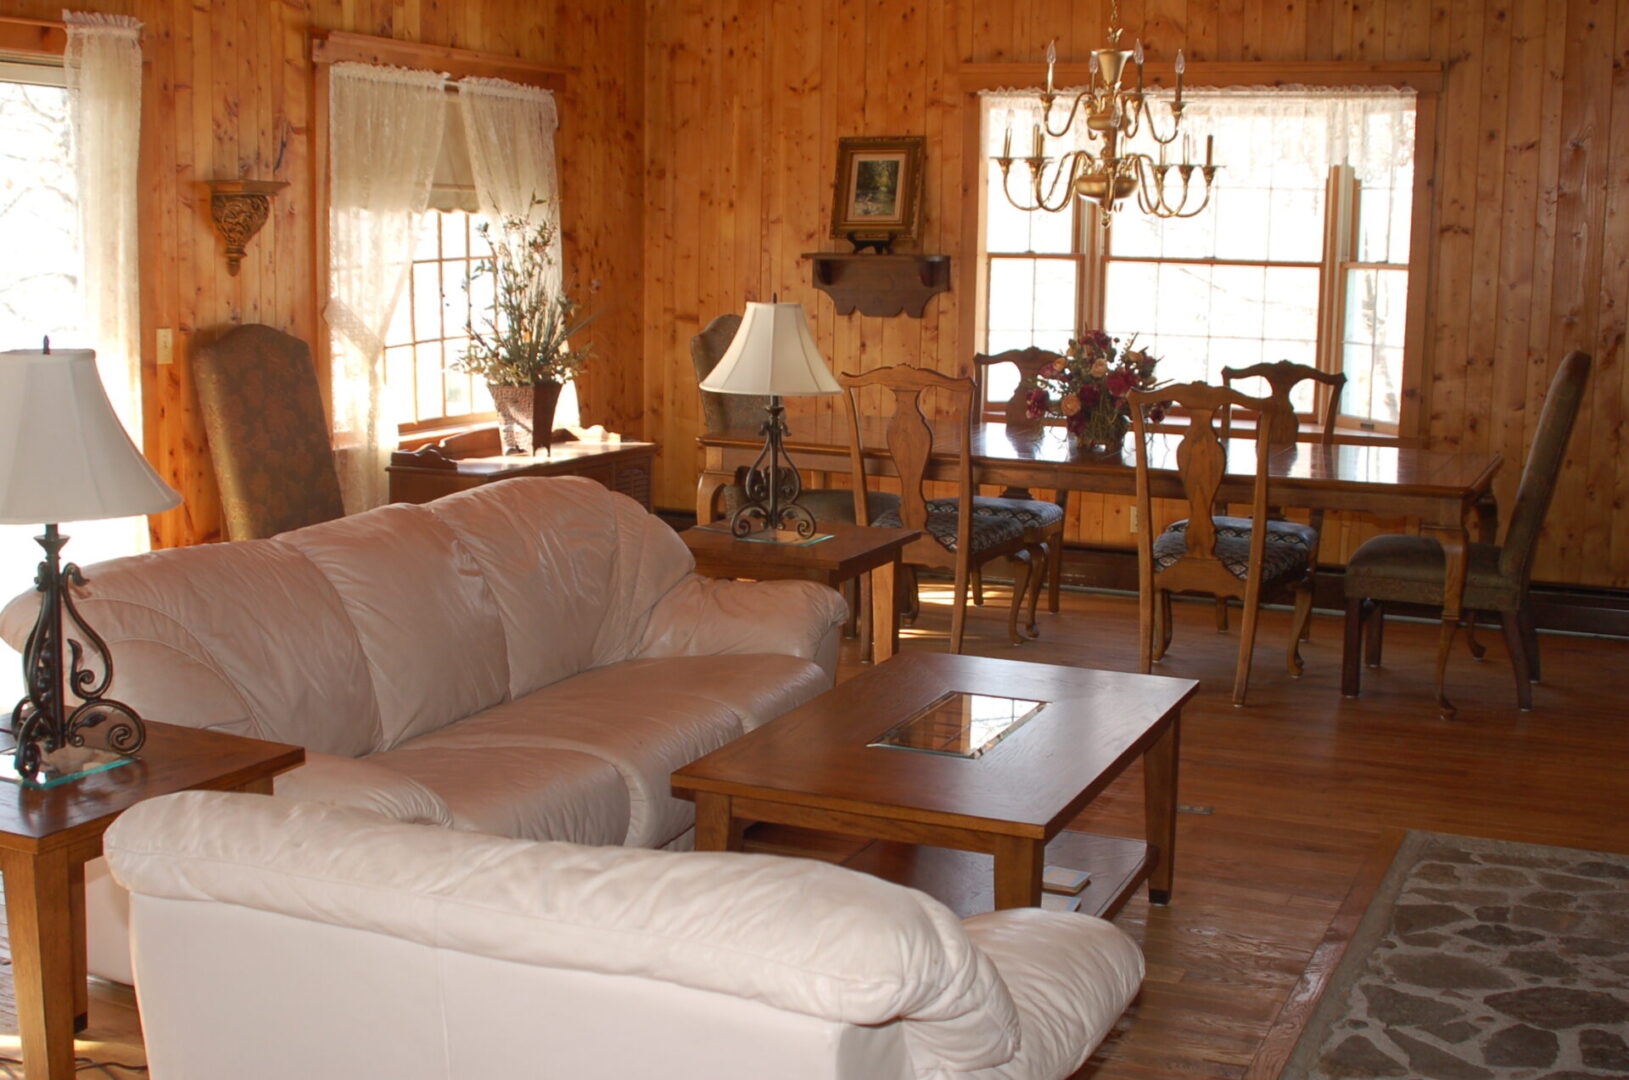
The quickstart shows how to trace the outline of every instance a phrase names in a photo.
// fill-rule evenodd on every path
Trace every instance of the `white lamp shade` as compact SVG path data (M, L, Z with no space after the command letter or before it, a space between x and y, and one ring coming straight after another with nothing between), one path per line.
M0 353L0 524L47 524L151 514L177 506L182 498L159 477L132 442L111 407L96 367L94 351L62 350L49 353L19 350Z
M841 386L832 375L817 348L801 304L748 302L743 320L723 357L699 386L705 390L731 394L792 396L841 393Z

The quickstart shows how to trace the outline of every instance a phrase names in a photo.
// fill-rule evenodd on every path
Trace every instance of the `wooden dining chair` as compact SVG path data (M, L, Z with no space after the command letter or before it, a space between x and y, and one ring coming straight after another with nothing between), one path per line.
M1271 432L1264 415L1274 407L1269 399L1250 397L1232 389L1191 382L1129 393L1136 448L1136 503L1142 522L1153 521L1145 409L1164 402L1189 412L1189 423L1176 451L1179 480L1190 514L1156 536L1149 527L1138 532L1140 619L1140 671L1149 673L1153 662L1164 655L1172 636L1170 597L1173 592L1203 592L1241 599L1244 611L1233 697L1235 707L1245 704L1261 597L1271 588L1287 588L1295 591L1295 617L1287 652L1289 674L1299 677L1302 667L1298 646L1303 628L1310 617L1312 597L1305 544L1273 541L1271 530L1252 528L1240 532L1220 525L1213 508L1227 462L1227 446L1220 436L1221 417L1236 406L1263 415L1255 434L1255 475L1248 524L1266 520L1269 501L1268 466Z
M1064 529L1067 506L1067 490L1057 490L1052 501L1037 499L1028 488L1009 487L998 497L974 497L974 513L1016 516L1032 540L1046 546L1046 578L1049 612L1060 612L1060 600ZM1005 404L1003 419L1009 434L1031 431L1037 440L1045 434L1044 420L1029 417L1027 395L1038 373L1050 364L1063 358L1058 354L1035 346L991 355L976 353L973 359L979 374L981 402L991 366L1011 363L1020 375L1016 388ZM974 602L981 602L981 581L974 575ZM1033 608L1029 614L1032 627L1035 614Z
M885 440L901 489L898 509L883 512L873 524L918 529L925 534L902 550L902 561L909 566L952 571L953 605L949 651L962 651L970 569L1005 555L1012 563L1014 582L1008 634L1015 645L1023 642L1017 623L1026 591L1038 585L1045 549L1028 537L1016 518L974 514L971 457L971 419L978 389L972 379L944 375L931 370L902 365L841 376L850 424L850 448L856 512L864 511L870 479L865 468L859 399L861 392L874 386L892 397L892 412L886 421ZM924 393L937 393L944 421L957 441L956 498L928 500L923 487L933 449L934 429L923 406Z
M1473 624L1476 611L1497 611L1511 660L1520 710L1532 709L1531 682L1540 679L1538 644L1529 602L1530 575L1537 544L1580 406L1592 363L1591 355L1575 350L1565 357L1552 379L1522 473L1503 543L1471 542L1466 553L1467 572L1461 607ZM1430 537L1383 534L1366 540L1349 558L1345 576L1346 606L1341 688L1345 697L1359 696L1361 676L1360 652L1366 626L1368 666L1379 667L1386 603L1409 603L1441 608L1445 598L1446 559L1440 542Z
M1273 410L1266 419L1272 449L1296 446L1299 434L1299 418L1292 399L1293 392L1303 382L1311 380L1317 383L1318 405L1323 406L1324 426L1318 443L1326 448L1333 447L1340 401L1347 379L1345 373L1324 371L1307 365L1282 360L1260 363L1240 368L1224 367L1221 373L1223 387L1231 387L1233 381L1260 377L1268 383ZM1309 573L1316 574L1319 538L1323 532L1324 510L1319 508L1312 510L1308 528L1284 519L1281 509L1269 506L1268 518L1273 542L1308 544ZM1218 527L1248 536L1249 522L1223 514L1218 517ZM1216 622L1218 631L1228 630L1228 600L1219 597L1216 601ZM1223 419L1224 441L1231 435L1231 415Z

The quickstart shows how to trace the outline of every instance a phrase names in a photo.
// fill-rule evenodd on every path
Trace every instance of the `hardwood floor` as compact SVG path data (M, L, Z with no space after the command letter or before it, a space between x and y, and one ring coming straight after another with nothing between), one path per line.
M1476 663L1461 645L1454 652L1449 680L1460 718L1443 722L1431 704L1435 626L1389 622L1385 669L1365 672L1364 697L1346 701L1339 696L1340 620L1315 614L1302 680L1286 676L1282 659L1289 612L1264 611L1247 707L1229 705L1237 633L1217 634L1209 602L1176 604L1173 647L1158 671L1200 679L1202 691L1184 712L1179 798L1192 812L1179 815L1175 894L1170 907L1152 909L1139 897L1117 919L1144 947L1149 973L1137 1004L1078 1077L1102 1080L1273 1076L1250 1065L1369 855L1391 829L1412 828L1629 852L1629 737L1616 670L1629 659L1624 641L1543 636L1544 682L1534 687L1535 711L1518 713L1501 640L1484 631L1488 659ZM1017 648L1006 643L1004 590L991 586L984 608L970 608L967 652L1010 658L1134 671L1137 659L1135 599L1122 596L1066 592L1062 614L1040 614L1042 637ZM95 987L90 1030L79 1051L101 1060L139 1061L139 1025L118 988ZM1134 766L1077 823L1093 831L1140 837L1142 819L1141 777ZM904 632L903 649L943 649L950 621L947 588L925 582L922 619ZM0 975L0 1057L16 1053L8 977ZM857 646L844 642L843 670L855 670Z

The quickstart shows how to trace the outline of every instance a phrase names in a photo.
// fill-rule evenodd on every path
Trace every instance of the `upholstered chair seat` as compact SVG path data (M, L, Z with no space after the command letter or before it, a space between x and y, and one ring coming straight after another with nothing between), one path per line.
M1308 555L1315 545L1316 532L1311 546L1301 533L1279 532L1270 529L1262 558L1262 584L1265 589L1298 581L1306 573ZM1242 582L1248 578L1251 540L1248 528L1229 532L1219 526L1212 554L1234 576ZM1188 554L1186 529L1173 526L1163 532L1153 543L1153 557L1155 573L1159 573L1174 565ZM1275 542L1275 537L1289 539Z
M1021 527L1031 530L1047 530L1060 526L1064 518L1064 508L1058 504L1042 500L987 496L974 496L972 509L975 519L982 517L1008 518L1017 522ZM947 510L954 513L955 499L934 499L927 502L929 513Z
M1345 570L1347 591L1378 601L1438 606L1442 604L1446 559L1440 543L1433 538L1409 535L1378 535L1363 543L1352 555ZM1502 571L1499 546L1473 542L1466 547L1467 574L1463 606L1471 610L1505 610L1519 607L1524 589L1521 580Z
M975 513L972 520L970 547L970 554L976 555L1022 538L1025 531L1023 526L1013 517L982 516ZM957 534L959 515L955 505L956 500L934 500L942 505L940 510L930 510L921 528L953 554L957 551L959 543ZM885 527L904 528L900 513L896 510L886 512L877 519L876 524Z

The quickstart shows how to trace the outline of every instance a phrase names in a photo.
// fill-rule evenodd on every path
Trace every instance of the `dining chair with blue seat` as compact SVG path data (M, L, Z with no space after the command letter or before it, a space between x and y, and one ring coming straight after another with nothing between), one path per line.
M953 583L950 652L962 651L970 569L1004 556L1013 564L1014 582L1008 634L1015 645L1023 642L1017 624L1025 593L1038 587L1045 549L1028 537L1016 517L974 514L971 457L971 418L977 391L974 381L904 364L841 377L850 425L850 451L856 513L866 505L870 476L866 468L859 397L866 388L879 388L893 404L886 422L886 446L901 487L898 509L883 512L873 524L918 529L924 534L904 549L901 560L908 566L951 571ZM957 440L956 497L928 499L924 490L934 443L934 428L922 398L931 393Z
M1146 528L1138 533L1140 670L1149 674L1154 661L1162 658L1172 638L1171 595L1177 592L1204 592L1219 598L1240 598L1244 611L1233 695L1235 707L1245 703L1261 598L1271 590L1283 588L1295 592L1295 616L1287 651L1287 666L1292 677L1302 674L1299 641L1310 616L1312 599L1308 555L1317 542L1268 541L1287 532L1220 525L1214 507L1227 465L1228 446L1219 429L1230 410L1241 407L1262 417L1255 431L1255 459L1250 516L1244 524L1266 521L1270 504L1268 466L1271 435L1265 414L1273 408L1270 400L1202 383L1187 383L1129 392L1136 452L1136 506L1142 521L1154 521L1146 410L1157 405L1185 410L1190 417L1176 454L1179 481L1190 515L1157 534Z

